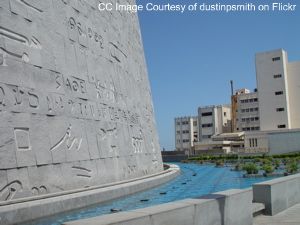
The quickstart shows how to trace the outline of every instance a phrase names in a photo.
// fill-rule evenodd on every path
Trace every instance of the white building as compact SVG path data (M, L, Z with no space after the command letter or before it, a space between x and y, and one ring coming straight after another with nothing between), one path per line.
M211 106L199 107L198 109L199 133L198 131L199 137L199 142L205 141L209 139L214 135L223 133L230 132L231 128L231 107L228 105L220 105L216 106Z
M237 99L236 108L236 121L234 130L235 132L246 131L255 131L260 130L259 108L258 96L258 92L251 92L247 89L241 89L236 91L236 101Z
M194 117L183 117L175 118L175 146L177 151L185 151L186 156L187 155L191 155L192 154L191 150L193 145L195 144L193 143L198 141L198 117L196 116Z
M300 103L299 99L300 93L300 62L288 62L288 58L287 54L283 49L275 50L256 54L256 73L258 93L259 103L260 125L260 129L263 131L289 129L300 128Z
M292 152L296 152L300 150L300 142L299 144L300 136L300 129L285 129L283 130L268 131L246 132L245 135L245 153L250 153L254 154L261 153L266 153L271 155L276 154L282 154Z

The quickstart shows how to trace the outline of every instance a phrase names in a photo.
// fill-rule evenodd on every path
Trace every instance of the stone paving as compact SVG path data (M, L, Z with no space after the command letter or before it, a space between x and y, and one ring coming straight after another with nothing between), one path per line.
M300 225L300 204L298 204L294 206L289 208L286 210L274 216L267 216L263 215L255 217L253 225Z

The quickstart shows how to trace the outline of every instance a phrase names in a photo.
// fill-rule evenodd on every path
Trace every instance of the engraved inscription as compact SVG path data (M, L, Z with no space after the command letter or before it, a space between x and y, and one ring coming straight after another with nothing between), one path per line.
M72 128L71 124L70 124L62 138L54 145L50 148L50 151L54 151L55 150L61 146L66 146L68 150L73 150L77 151L80 149L82 142L82 138L76 137L72 135Z
M43 13L43 10L38 8L35 6L29 3L25 0L18 0L19 2L28 7L36 11L36 12Z
M102 142L106 141L108 143L109 147L109 152L113 152L117 149L117 145L115 144L117 137L117 129L118 128L114 127L109 129L105 129L101 128L98 132L97 134L98 146L99 150Z
M32 187L31 191L33 195L38 195L47 194L48 192L48 188L47 190L46 186L43 185L39 187Z
M141 138L133 137L132 140L132 144L134 151L134 153L142 153L142 146L143 140Z
M14 128L14 133L16 145L18 151L27 151L31 150L30 138L29 135L29 128Z
M0 106L3 107L5 106L5 93L4 88L0 86Z
M91 177L92 170L88 169L84 167L76 166L72 166L72 169L76 172L76 176L86 178L91 178L92 176Z
M14 180L6 185L2 188L0 190L0 200L5 201L12 200L17 192L22 191L23 187L22 188L22 183L18 180Z

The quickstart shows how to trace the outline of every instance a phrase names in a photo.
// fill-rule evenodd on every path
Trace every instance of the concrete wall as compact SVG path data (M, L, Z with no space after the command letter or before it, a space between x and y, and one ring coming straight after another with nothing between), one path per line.
M290 207L296 204L300 203L300 174L295 174L297 175L293 175L264 182L253 185L253 201L256 202L265 204L265 213L268 215L273 215L277 214Z
M144 176L162 171L162 161L156 128L149 84L137 14L124 12L98 12L98 1L77 1L48 0L38 1L0 0L0 202L20 198L59 192L109 183ZM128 4L133 4L134 0L129 0Z
M188 199L146 208L132 211L119 213L111 215L107 215L88 219L65 223L65 225L113 225L141 225L139 224L148 225L213 225L252 225L252 189L242 190L236 190L232 189L232 190L225 191L201 197L198 199Z
M167 170L157 174L122 182L108 184L101 186L81 189L34 197L23 199L18 199L8 202L0 202L0 224L10 225L13 224L22 224L25 222L72 210L81 208L96 204L102 203L113 199L125 196L154 187L169 181L179 175L180 171L179 167L171 164Z

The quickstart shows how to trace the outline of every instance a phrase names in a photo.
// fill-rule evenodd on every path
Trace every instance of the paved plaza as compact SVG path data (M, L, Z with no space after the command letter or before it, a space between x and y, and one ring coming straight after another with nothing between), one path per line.
M254 220L254 224L252 225L299 225L300 223L300 204L298 204L294 206L289 208L286 210L274 216L267 216L263 215L255 217Z

